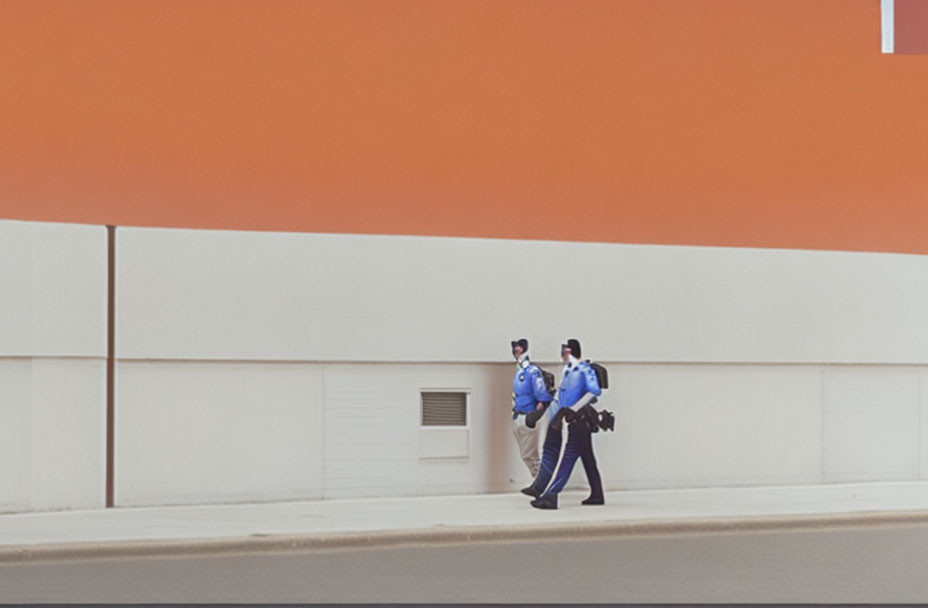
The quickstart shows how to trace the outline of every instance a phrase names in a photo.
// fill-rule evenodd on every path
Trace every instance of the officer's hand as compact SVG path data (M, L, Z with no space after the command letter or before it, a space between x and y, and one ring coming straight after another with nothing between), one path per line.
M537 422L543 414L545 410L537 410L533 412L526 414L525 419L525 423L528 428L535 428Z

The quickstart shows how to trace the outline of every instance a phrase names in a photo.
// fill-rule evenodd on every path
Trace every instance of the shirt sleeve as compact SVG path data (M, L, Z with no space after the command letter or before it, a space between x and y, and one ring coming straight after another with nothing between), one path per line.
M536 367L532 367L529 372L534 395L536 401L545 402L549 402L552 398L546 388L542 372Z
M581 397L575 404L571 406L571 410L578 411L602 394L602 390L598 382L595 371L589 364L583 364L581 367L584 383L584 391Z
M594 369L589 365L587 364L582 366L586 391L593 394L595 396L599 396L602 394L602 390L600 386Z

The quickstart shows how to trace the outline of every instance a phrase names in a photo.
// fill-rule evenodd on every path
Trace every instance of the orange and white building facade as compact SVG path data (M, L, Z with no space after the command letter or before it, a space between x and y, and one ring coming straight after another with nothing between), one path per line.
M916 0L617 0L609 2L118 1L3 2L0 15L0 511L98 507L121 506L513 491L527 483L509 430L510 339L528 336L534 360L553 363L564 338L579 337L586 354L609 367L611 387L601 404L616 413L616 433L596 436L596 448L606 489L804 484L928 479L928 74L928 3ZM431 390L466 393L465 426L422 427L420 394Z

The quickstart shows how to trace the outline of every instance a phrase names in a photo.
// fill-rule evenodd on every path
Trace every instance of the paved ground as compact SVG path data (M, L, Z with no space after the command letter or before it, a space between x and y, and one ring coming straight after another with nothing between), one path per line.
M582 602L867 602L928 602L928 525L765 532L639 536L580 541L487 543L215 556L38 562L23 564L0 564L0 602Z
M529 499L517 493L501 495L350 500L211 506L117 509L71 512L0 515L0 559L18 548L64 543L92 547L123 541L207 541L211 539L255 539L287 536L336 538L350 535L392 532L400 534L453 529L539 527L642 523L719 520L736 521L802 516L828 516L853 513L895 513L919 511L928 516L928 482L753 488L608 492L604 507L580 507L584 492L565 493L558 511L537 511L528 505Z
M0 602L454 602L928 602L928 482L759 488L609 492L606 507L580 507L584 492L565 492L559 511L536 511L521 494L419 498L322 501L272 504L152 508L0 515Z

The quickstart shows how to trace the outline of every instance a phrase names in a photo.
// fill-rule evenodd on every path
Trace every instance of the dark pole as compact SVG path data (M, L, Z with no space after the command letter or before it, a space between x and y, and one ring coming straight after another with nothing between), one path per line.
M106 508L114 507L114 438L115 434L114 425L115 410L114 403L114 367L115 343L115 226L107 225L107 348L106 373Z

